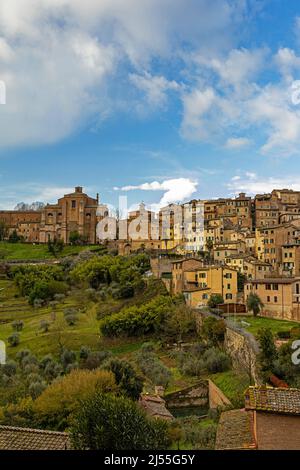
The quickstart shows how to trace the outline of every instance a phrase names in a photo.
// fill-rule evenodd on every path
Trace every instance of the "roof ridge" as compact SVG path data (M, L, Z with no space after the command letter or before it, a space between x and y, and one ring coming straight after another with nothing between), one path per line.
M48 430L40 429L16 427L12 426L0 425L0 430L6 430L24 432L28 432L35 433L57 435L64 436L68 437L68 433L64 432Z

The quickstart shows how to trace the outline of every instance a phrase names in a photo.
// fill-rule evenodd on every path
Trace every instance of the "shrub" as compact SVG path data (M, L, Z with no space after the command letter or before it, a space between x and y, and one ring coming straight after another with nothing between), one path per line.
M50 429L65 430L68 424L71 414L80 408L80 401L86 399L97 390L104 392L108 392L117 391L113 374L107 371L100 371L74 370L67 375L55 381L43 391L43 392L35 401L33 405L35 420L37 424Z
M17 320L13 322L12 325L13 330L17 332L22 331L24 326L24 322L20 320Z
M108 450L112 451L119 450L155 450L168 448L169 443L167 423L162 420L155 420L149 419L141 409L132 401L123 397L118 397L101 393L96 393L95 395L82 402L81 408L75 418L71 431L72 439L75 449L104 450ZM101 427L98 423L102 423Z
M203 336L209 341L213 343L213 345L217 346L218 344L223 342L224 340L226 329L226 325L224 321L225 320L219 320L213 317L206 317L203 323L202 330L202 332Z
M17 370L17 366L16 362L12 360L8 360L5 365L0 366L0 371L6 375L10 377L14 376L16 374Z
M91 352L89 347L85 346L81 346L79 355L80 359L85 359L83 360L87 359Z
M217 306L224 303L224 299L223 299L222 295L218 294L211 294L211 295L207 303L208 306L213 309L219 307Z
M8 340L7 340L10 346L14 347L18 346L18 345L20 342L20 337L18 333L15 333L8 337Z
M133 366L129 363L125 361L117 359L111 358L103 364L103 368L112 372L114 375L116 383L123 394L130 398L134 400L138 399L143 389L143 379L138 375Z
M49 330L50 324L49 322L45 320L41 320L40 325L40 329L45 333L47 333Z
M291 335L291 332L289 331L281 331L277 332L277 337L280 339L290 339Z
M135 306L126 308L119 312L103 319L101 323L100 329L103 335L108 336L118 336L120 335L135 336L152 333L157 333L161 328L167 316L173 308L172 300L169 298L164 296L160 296L140 307Z
M98 351L94 352L90 352L87 358L83 361L82 366L83 368L91 370L99 368L103 363L106 360L112 356L112 353L109 351Z
M74 363L76 360L76 355L74 351L69 350L65 349L62 353L60 359L63 366L65 368L70 364Z
M37 381L39 382L32 382L29 387L29 391L30 395L33 399L35 399L42 394L46 387L46 383L42 381Z
M213 373L222 372L227 370L230 369L231 363L230 358L223 352L215 348L212 348L208 350L203 354L203 360L206 368L209 372Z
M74 326L76 323L78 319L77 315L69 314L70 315L66 315L65 318L66 323L70 326Z

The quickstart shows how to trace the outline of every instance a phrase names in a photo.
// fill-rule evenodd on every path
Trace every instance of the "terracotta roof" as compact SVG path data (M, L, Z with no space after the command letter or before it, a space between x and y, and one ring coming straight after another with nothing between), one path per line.
M146 411L146 413L153 417L169 420L173 419L173 416L166 407L165 404L165 399L164 401L161 397L154 395L142 395L139 402L140 406Z
M45 430L4 426L0 426L0 450L67 450L71 448L69 437L67 433L57 432Z
M243 410L233 410L222 413L220 419L217 431L215 450L245 450L256 449L256 443L254 435L254 425L253 412L246 411L242 409Z
M296 415L300 415L300 389L288 388L255 387L249 387L245 394L245 407L247 410L251 410L290 414Z
M250 279L246 281L247 283L256 284L267 284L271 283L286 284L291 284L300 279L300 278L279 278L275 277L273 278L254 279Z

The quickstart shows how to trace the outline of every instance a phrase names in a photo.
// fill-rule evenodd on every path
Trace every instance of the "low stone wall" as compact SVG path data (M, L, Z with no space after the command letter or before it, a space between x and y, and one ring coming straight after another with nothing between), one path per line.
M233 367L238 370L243 370L250 375L256 384L261 384L257 366L257 355L259 351L259 348L253 336L245 332L241 331L237 331L227 326L226 330L224 346L227 352L230 356L232 360Z
M164 398L167 407L172 409L177 408L177 409L191 407L199 407L205 409L209 409L224 408L231 405L230 401L218 387L210 380L204 380L195 385L185 389L165 395Z
M209 391L208 382L206 381L202 381L195 385L182 390L165 395L164 398L166 402L168 408L175 408L196 407L209 408Z
M232 405L230 401L224 394L216 385L215 383L210 380L208 380L209 394L209 408L211 409L215 409L220 407L223 408L227 407Z

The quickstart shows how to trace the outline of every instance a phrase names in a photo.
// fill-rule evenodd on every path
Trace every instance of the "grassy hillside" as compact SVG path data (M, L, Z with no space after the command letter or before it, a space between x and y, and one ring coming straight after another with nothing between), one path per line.
M89 300L85 292L80 290L73 291L61 302L56 306L55 310L49 306L38 308L31 307L25 299L19 296L13 282L8 280L0 280L0 289L4 289L0 294L0 340L7 342L7 338L13 333L12 322L21 319L24 323L24 327L20 334L20 344L16 347L7 347L8 356L13 358L19 350L28 348L39 357L50 353L57 355L62 344L68 349L79 350L82 345L89 346L92 350L109 349L118 354L126 354L139 348L143 342L143 338L133 340L129 339L116 339L100 338L99 323L97 319L97 310L98 306ZM68 326L64 319L63 311L68 308L76 308L79 312L78 322L73 326ZM106 308L121 308L123 304L119 301L111 301L107 306L105 302L101 305L102 311ZM49 332L43 333L40 327L41 320L47 320L50 324Z
M0 244L0 260L41 260L54 259L54 256L50 253L49 253L47 245L39 245L20 243L11 243L2 241ZM102 249L97 245L93 245L89 246L65 246L62 252L57 256L62 257L77 254L84 250L97 250Z
M244 317L235 317L237 318L231 317L230 319L235 322L239 326L243 328L251 333L255 336L257 335L259 329L264 328L270 328L275 336L279 332L284 331L288 331L294 327L299 327L299 323L291 321L283 320L279 320L270 318L247 316ZM245 323L249 324L248 327ZM241 322L246 322L242 324Z

